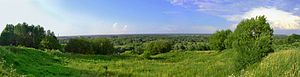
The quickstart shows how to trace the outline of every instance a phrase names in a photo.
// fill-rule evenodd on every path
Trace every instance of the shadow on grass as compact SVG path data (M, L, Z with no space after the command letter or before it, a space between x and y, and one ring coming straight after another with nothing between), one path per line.
M14 70L15 68L17 73L22 75L26 75L29 77L96 77L115 76L123 76L121 77L132 76L129 74L127 74L115 72L111 72L109 71L104 73L99 71L84 70L72 68L70 67L65 67L63 64L63 60L57 59L52 55L47 54L39 50L27 48L7 47L1 47L0 50L0 58L2 58L6 61L5 66L8 66L13 65ZM111 56L94 56L90 57L82 55L75 55L77 56L69 55L65 55L72 58L85 58L87 59L95 57L101 59L112 60L109 58L117 59L121 59L127 56L117 56L119 57Z
M110 61L117 60L132 59L139 59L139 56L131 55L89 55L79 54L65 53L57 53L59 54L54 54L60 57L64 57L72 59L79 59L94 60L101 60Z

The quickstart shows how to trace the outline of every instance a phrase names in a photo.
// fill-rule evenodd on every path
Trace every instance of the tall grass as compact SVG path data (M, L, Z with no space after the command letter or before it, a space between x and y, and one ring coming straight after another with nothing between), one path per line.
M13 68L13 65L10 65L8 68L5 64L6 61L2 59L0 59L0 77L24 77L16 73L16 69Z
M87 70L98 71L106 76L107 72L110 76L120 76L149 77L193 77L198 76L209 77L213 76L214 77L225 77L235 73L234 71L235 69L232 65L234 64L232 59L235 58L233 57L231 52L220 53L216 52L171 52L167 53L161 54L154 56L152 56L152 59L145 59L141 58L138 56L125 56L127 57L119 56L96 56L90 57L92 56L77 55L75 58L74 55L67 57L63 58L69 63L65 66L68 67L73 68L81 70ZM107 69L103 68L107 66Z
M247 68L243 76L248 77L284 77L296 77L300 76L300 50L285 50L277 52L276 52L266 57L263 61L252 66L248 69Z

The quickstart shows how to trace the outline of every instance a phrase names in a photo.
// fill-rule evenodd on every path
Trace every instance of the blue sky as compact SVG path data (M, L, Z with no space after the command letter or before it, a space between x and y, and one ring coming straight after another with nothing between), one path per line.
M275 30L275 34L283 34L300 33L300 5L300 1L294 0L71 0L73 1L67 0L0 0L0 9L3 9L4 13L0 14L0 17L4 17L0 21L0 25L11 24L15 24L19 22L27 22L30 24L38 24L43 26L47 29L54 31L58 35L80 35L103 34L132 34L155 33L211 33L221 29L234 29L237 23L243 19L254 17L258 15L265 15L268 17L268 21ZM3 29L3 25L0 28Z

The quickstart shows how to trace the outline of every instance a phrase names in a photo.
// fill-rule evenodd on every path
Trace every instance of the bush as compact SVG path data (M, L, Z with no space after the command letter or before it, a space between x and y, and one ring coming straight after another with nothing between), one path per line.
M91 39L87 39L81 38L79 39L71 39L67 44L65 48L65 51L68 52L74 53L89 54L101 54L105 55L109 54L113 54L115 50L114 47L114 46L109 39L101 38Z
M300 42L300 35L294 34L290 35L289 35L287 39L288 43L291 44L295 42Z
M231 30L220 30L222 31L218 31L212 35L209 39L210 48L214 50L222 51L222 50L226 49L226 45L225 41L232 32Z
M170 42L166 40L159 40L155 41L152 41L148 43L143 44L145 45L145 51L148 51L149 53L149 54L153 55L161 53L165 53L171 51L172 47L172 46L171 42Z
M173 50L180 51L198 51L209 50L209 46L208 43L202 42L183 42L181 43L177 43L174 45L173 46Z
M91 39L90 42L92 45L93 50L95 54L102 54L106 55L109 54L113 54L115 50L114 51L114 46L109 39L103 38L97 38L95 39Z
M186 45L185 45L182 43L175 43L177 44L173 45L173 50L182 51L186 50Z
M144 47L142 46L136 46L133 51L134 54L143 54L144 51Z
M270 52L273 52L272 45L273 35L273 31L270 26L265 17L263 16L257 16L259 17L244 20L239 23L236 29L233 34L232 34L230 39L233 40L233 41L232 45L236 52L237 51L238 52L238 56L237 61L238 62L237 67L240 69L242 69L249 65L259 61Z
M68 52L73 53L88 54L95 54L95 51L94 53L93 48L92 43L91 43L86 39L81 38L79 39L73 39L69 40L69 41L65 47L65 51Z
M56 36L55 38L54 32L52 32L48 30L45 37L44 37L40 43L40 49L47 49L54 50L61 49L61 45L59 44L59 40L58 40Z

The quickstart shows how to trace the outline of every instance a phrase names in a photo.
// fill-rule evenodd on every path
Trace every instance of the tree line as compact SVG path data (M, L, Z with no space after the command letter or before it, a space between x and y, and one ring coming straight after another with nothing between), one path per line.
M39 25L28 25L28 24L24 22L25 23L19 23L15 25L11 24L7 24L1 34L0 39L0 45L5 46L22 46L34 48L41 49L60 49L61 47L57 38L53 32L49 30L46 31L44 28Z
M285 39L273 39L273 31L269 24L264 16L260 16L258 17L244 20L239 23L234 31L228 30L221 30L211 35L164 35L162 36L158 35L148 36L150 35L130 36L114 36L110 38L79 38L63 40L58 40L53 31L43 29L40 25L29 25L26 23L19 23L15 25L11 24L7 24L1 34L0 39L0 45L5 46L22 46L34 48L39 49L55 49L60 50L63 52L75 53L84 54L100 54L107 55L124 53L126 51L130 51L130 53L135 54L142 55L148 58L152 55L174 51L195 51L216 50L221 52L226 49L231 49L238 52L242 58L248 60L240 60L245 65L250 64L256 61L258 61L269 53L274 51L274 46L280 49L279 45L284 44L296 43L292 45L297 46L300 41L300 35L293 34L289 36ZM58 41L63 41L61 43ZM244 58L249 57L251 58Z

